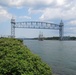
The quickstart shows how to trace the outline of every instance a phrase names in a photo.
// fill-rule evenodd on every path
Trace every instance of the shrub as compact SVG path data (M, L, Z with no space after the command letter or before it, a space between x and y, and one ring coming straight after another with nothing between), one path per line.
M32 53L27 47L22 44L20 40L13 39L9 38L1 38L0 41L0 75L52 75L51 71L49 66L43 62L42 61L40 57Z

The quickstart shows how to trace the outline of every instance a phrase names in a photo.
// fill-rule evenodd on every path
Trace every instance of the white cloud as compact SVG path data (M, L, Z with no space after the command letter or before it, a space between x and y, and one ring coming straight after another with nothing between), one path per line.
M61 12L60 14L61 10L60 8L54 8L56 9L51 8L47 8L43 10L43 13L41 17L40 16L40 20L48 20L57 18L61 16Z
M74 20L70 22L71 24L76 25L76 20Z
M57 1L57 5L64 5L65 4L65 0L55 0Z
M0 22L3 21L5 21L11 18L13 16L9 13L8 12L8 11L2 7L0 5Z
M29 14L34 14L37 13L35 14L42 13L43 13L43 9L37 9L29 8L28 10Z
M14 6L18 7L21 6L19 7L24 6L36 6L34 7L39 6L37 7L43 6L41 7L46 6L52 6L50 5L54 6L58 6L69 5L70 4L71 5L75 5L76 0L0 0L0 4L3 5L10 6Z
M46 20L57 19L58 18L67 20L74 19L76 18L76 11L74 10L76 10L75 6L71 7L70 9L66 10L66 8L58 7L60 8L44 8L46 9L42 10L43 12L40 18L42 20Z
M52 0L0 0L0 3L1 5L12 6L20 7L25 5L28 6L35 6L38 5L36 6L41 5L49 5L54 1Z
M31 19L31 17L29 16L19 16L20 19Z
M53 5L51 6L61 5L65 4L65 1L63 0L0 0L0 4L3 5L10 6L19 7L26 6L39 7L44 7L42 6L46 7L44 6L49 6Z
M9 5L12 6L19 8L23 7L24 2L25 4L24 0L13 0L9 2Z
M0 0L0 3L1 5L12 6L19 8L23 7L24 6L28 7L27 6L30 8L28 10L29 14L35 14L33 13L39 14L40 12L41 15L39 19L41 20L45 20L58 19L56 18L61 19L66 19L64 20L75 19L76 17L76 10L75 12L76 8L76 4L75 6L76 0L70 1L72 0ZM8 13L7 10L6 12Z
M23 5L23 1L25 0L0 0L0 5L4 7L8 7L13 6L17 8L22 6Z
M76 26L76 18L75 20L71 20L68 24L74 26Z

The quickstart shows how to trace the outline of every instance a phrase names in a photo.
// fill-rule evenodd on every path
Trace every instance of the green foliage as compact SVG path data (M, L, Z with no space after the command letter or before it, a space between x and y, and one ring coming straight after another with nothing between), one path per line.
M41 61L41 58L40 58L36 55L32 53L31 52L27 47L23 45L21 41L19 40L8 38L1 38L0 41L0 75L52 75L50 68L49 69L48 65Z

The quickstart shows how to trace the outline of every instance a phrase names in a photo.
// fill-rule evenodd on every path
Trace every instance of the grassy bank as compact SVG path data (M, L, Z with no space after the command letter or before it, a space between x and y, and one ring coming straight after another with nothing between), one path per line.
M52 75L52 73L49 66L43 62L42 61L40 57L32 53L27 47L22 44L22 41L14 39L8 38L0 38L0 75Z

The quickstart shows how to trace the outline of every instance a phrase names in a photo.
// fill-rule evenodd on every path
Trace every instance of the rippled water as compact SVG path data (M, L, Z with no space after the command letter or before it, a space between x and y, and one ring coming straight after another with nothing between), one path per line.
M42 59L44 61L49 64L49 65L52 69L53 73L55 73L57 75L76 75L76 41L56 41L46 40L42 41L34 40L24 40L24 44L27 45L28 48L34 53L38 54Z

